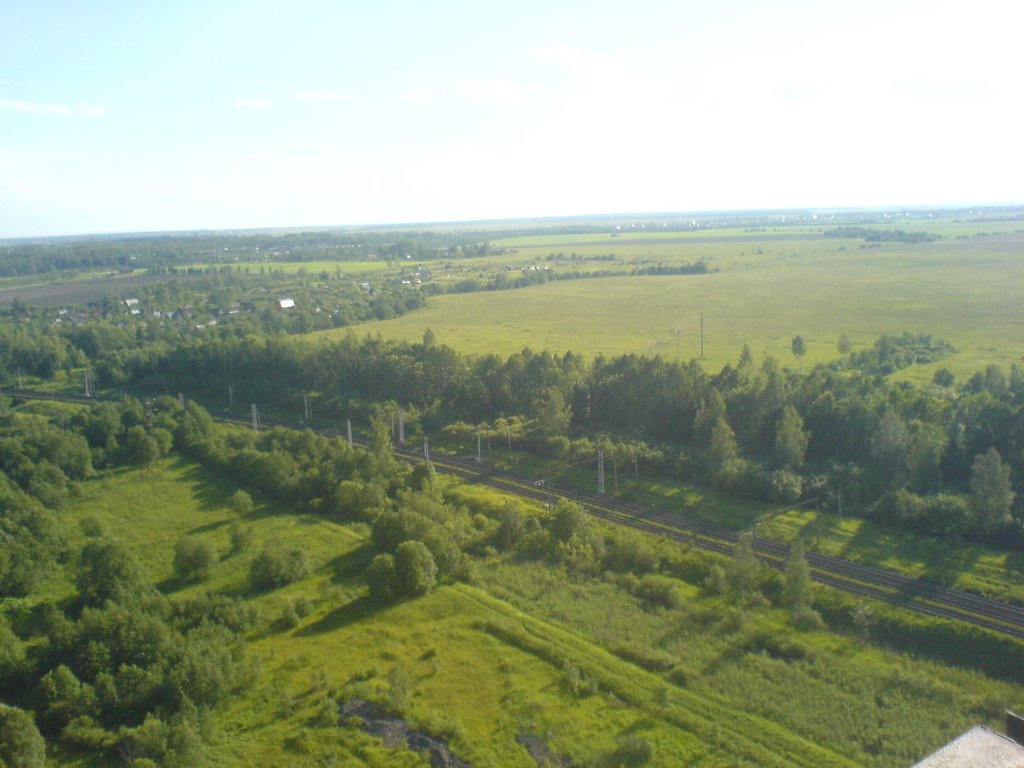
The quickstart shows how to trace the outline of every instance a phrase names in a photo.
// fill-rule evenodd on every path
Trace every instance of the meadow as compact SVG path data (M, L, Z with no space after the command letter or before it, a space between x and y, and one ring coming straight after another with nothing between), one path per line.
M67 511L71 548L85 541L77 526L85 520L132 546L150 579L175 601L204 592L242 597L263 616L248 642L248 680L218 712L216 730L207 739L210 763L223 766L426 765L421 755L389 748L352 725L339 725L330 701L358 697L400 703L407 719L430 733L446 737L457 755L475 765L534 766L523 738L579 765L611 766L623 744L647 743L653 766L906 766L977 721L997 724L1004 706L1024 704L1017 682L975 672L968 655L955 667L892 651L860 632L796 628L785 611L757 601L737 604L677 575L668 577L674 597L666 607L635 598L629 577L580 575L547 561L492 554L477 560L471 584L447 584L422 597L382 606L367 599L364 570L372 554L364 524L343 525L271 504L257 495L254 512L240 517L229 501L236 487L187 460L171 456L158 468L113 470L85 483ZM270 542L301 546L311 562L309 577L272 591L252 591L246 578L249 555L231 552L228 530L236 522L252 532L251 553ZM174 541L186 533L212 542L222 557L201 583L181 583L172 567ZM501 506L501 495L446 480L443 491L453 502L480 508ZM650 538L648 544L670 560L688 561L688 549ZM53 599L70 595L71 584L59 571L47 590ZM283 612L302 601L309 607L297 624L282 623ZM56 765L93 765L56 754Z
M613 277L558 281L523 289L432 297L424 309L393 320L354 327L356 334L370 333L393 339L418 340L429 327L440 341L464 352L508 354L526 347L560 352L570 350L587 356L629 354L676 357L678 335L678 356L683 362L700 356L700 318L704 318L704 364L712 372L737 359L744 343L758 356L770 354L792 368L839 358L836 341L845 333L855 351L869 346L882 334L924 333L953 342L958 352L936 364L916 367L899 375L924 383L942 366L964 377L992 363L1005 367L1020 361L1024 322L1020 307L1024 292L1024 234L1014 233L939 240L931 243L860 247L857 241L818 238L760 242L755 232L745 241L629 245L615 241L566 249L585 257L584 247L628 261L642 258L652 263L688 263L705 256L714 272L702 275ZM798 334L806 340L806 357L797 361L790 352L791 339ZM559 246L550 242L529 248L538 260ZM529 261L525 245L514 254ZM615 268L603 262L587 262L595 267ZM504 263L508 257L491 257Z

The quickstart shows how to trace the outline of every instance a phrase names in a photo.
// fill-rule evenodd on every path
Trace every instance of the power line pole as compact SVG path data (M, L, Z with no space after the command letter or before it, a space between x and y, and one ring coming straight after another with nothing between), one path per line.
M229 385L228 387L229 403L229 411L233 411L235 406L234 395L233 387Z
M352 424L349 418L347 421L347 437L350 448L354 446L353 439Z
M92 397L91 374L90 370L86 369L84 372L84 377L85 397Z
M252 427L254 431L258 431L259 427L259 423L258 412L256 404L252 402L251 407L251 411Z
M604 456L604 450L598 450L598 486L597 493L603 495L605 492Z
M398 413L399 434L398 438L398 442L400 446L405 446L405 433L404 410L400 409Z
M477 445L476 462L478 463L482 462L481 445L481 436L478 430L476 435L477 439Z
M310 422L310 418L311 416L310 411L309 398L308 394L303 394L304 402L304 417L305 421L304 423L308 426Z
M680 360L680 339L682 332L681 326L677 324L674 328L672 332L676 338L676 362L678 363Z
M428 462L430 461L429 444L428 438L424 435L424 445L423 449L424 453L425 461Z
M178 392L178 399L179 403L183 408L184 406L184 396L182 392Z

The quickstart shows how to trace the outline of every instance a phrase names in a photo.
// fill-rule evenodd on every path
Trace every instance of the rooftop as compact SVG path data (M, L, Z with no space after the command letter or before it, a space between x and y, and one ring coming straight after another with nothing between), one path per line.
M978 725L916 764L911 768L1003 768L1024 768L1024 747L1013 740L982 725Z

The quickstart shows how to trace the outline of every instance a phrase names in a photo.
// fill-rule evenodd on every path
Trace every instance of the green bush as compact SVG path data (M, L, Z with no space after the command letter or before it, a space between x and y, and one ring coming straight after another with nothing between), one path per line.
M264 549L253 561L250 567L250 581L253 586L260 589L270 589L286 585L304 577L308 572L308 566L304 554L298 548L291 547L287 548Z
M205 579L218 560L217 551L213 544L206 540L191 536L184 536L177 541L174 548L174 554L173 565L174 571L179 577L187 579Z
M653 606L659 606L671 609L680 607L681 599L676 583L670 578L657 574L647 574L639 581L634 594L642 600Z
M382 553L375 556L367 569L366 574L371 598L380 601L390 600L396 593L397 588L394 556L387 553Z
M0 704L0 764L8 768L42 768L46 762L45 743L34 722L31 715L17 708Z
M416 596L425 594L431 590L436 583L437 569L434 559L426 545L419 541L408 541L401 544L398 548L395 555L395 575L398 594L409 596Z

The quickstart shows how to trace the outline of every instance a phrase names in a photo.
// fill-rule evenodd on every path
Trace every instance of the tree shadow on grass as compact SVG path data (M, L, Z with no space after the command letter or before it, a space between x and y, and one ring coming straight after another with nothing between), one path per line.
M331 582L335 584L347 581L364 573L377 551L372 545L367 544L337 557L327 563L326 567L332 571Z
M218 477L201 465L192 465L183 475L182 480L193 484L192 491L199 508L204 511L221 508L228 506L232 495L237 489L237 485Z
M371 599L367 594L332 611L318 621L295 632L295 636L299 637L312 636L331 632L346 627L373 616L389 607L388 603Z
M201 577L195 576L172 575L165 578L155 584L157 590L164 595L170 594L191 586L203 580Z
M225 518L217 521L197 526L187 531L187 535L196 535L217 530L231 524L234 520Z

